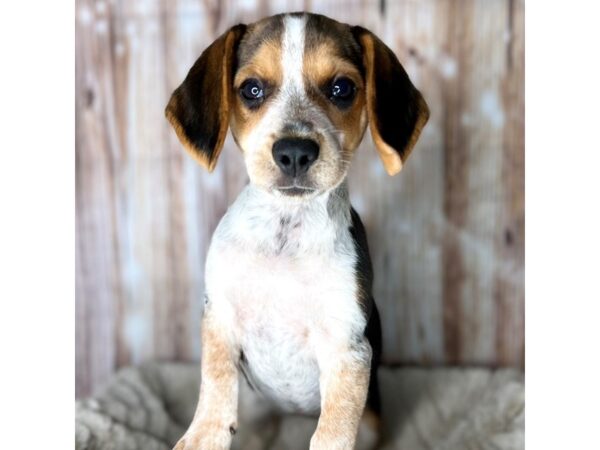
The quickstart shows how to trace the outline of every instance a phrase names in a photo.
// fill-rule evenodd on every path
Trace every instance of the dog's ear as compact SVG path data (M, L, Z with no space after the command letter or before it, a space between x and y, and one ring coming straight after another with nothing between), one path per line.
M193 65L182 84L174 91L166 108L165 115L175 130L178 137L184 147L194 158L197 162L209 171L214 169L228 130L232 88L232 79L237 47L246 29L246 25L237 25L225 32L205 50Z
M371 133L376 147L388 174L393 175L398 173L412 150L421 132L429 117L429 109L420 92L415 88L404 69L392 51L379 39L371 32L361 27L353 27L352 32L362 49L366 83L366 104Z

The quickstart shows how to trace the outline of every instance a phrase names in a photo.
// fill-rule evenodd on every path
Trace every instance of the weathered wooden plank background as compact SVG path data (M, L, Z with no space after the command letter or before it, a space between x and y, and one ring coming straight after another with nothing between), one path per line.
M342 1L189 0L105 1L78 0L76 22L76 159L77 191L76 302L77 319L76 338L77 396L93 392L117 367L150 359L198 360L204 259L211 233L229 204L247 181L240 155L229 137L216 171L210 175L202 171L182 150L162 114L168 98L202 50L230 25L283 11L309 10L370 28L392 47L431 107L432 117L405 169L395 178L386 177L367 134L350 173L352 199L367 228L376 272L375 295L383 316L385 359L388 363L435 364L523 365L524 341L524 0L364 0Z

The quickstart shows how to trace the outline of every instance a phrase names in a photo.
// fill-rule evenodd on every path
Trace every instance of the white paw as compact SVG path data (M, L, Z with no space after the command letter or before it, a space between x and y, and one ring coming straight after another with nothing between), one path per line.
M224 428L206 427L199 425L192 430L188 430L184 436L178 441L173 450L228 450L231 445L232 436L236 431L232 428L228 429Z

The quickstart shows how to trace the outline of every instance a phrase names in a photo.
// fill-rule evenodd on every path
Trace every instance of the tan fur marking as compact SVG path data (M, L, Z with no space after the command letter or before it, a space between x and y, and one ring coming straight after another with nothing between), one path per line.
M225 449L230 447L232 434L231 429L235 430L237 426L238 386L238 372L235 362L238 357L238 351L234 348L221 329L211 317L209 312L205 312L202 322L202 337L201 387L198 405L193 419L187 431L175 447L176 450L216 449Z
M222 90L223 94L221 98L220 113L220 127L215 150L213 155L209 163L208 167L209 173L213 171L219 156L222 150L229 126L229 106L231 102L232 90L231 70L233 57L233 45L236 38L233 32L229 32L225 41L225 54L222 63Z
M373 140L379 153L379 155L383 162L386 172L391 176L395 175L400 172L403 166L403 161L393 148L390 146L383 140L378 131L374 131L375 127L371 122L370 128Z
M357 86L362 86L361 76L356 67L348 61L340 57L337 53L337 49L334 43L329 41L325 41L317 47L308 51L304 55L304 59L303 70L305 77L309 77L311 81L319 85L335 77L344 76L353 80Z
M233 83L236 89L239 89L243 81L249 78L256 78L267 81L275 85L280 85L283 78L282 68L280 64L275 63L281 61L281 45L274 41L266 41L257 49L252 58L248 63L238 69Z
M361 123L362 112L365 105L365 94L361 75L355 66L338 55L336 47L333 42L326 41L315 48L305 52L303 70L305 79L309 88L309 94L314 102L318 104L321 109L326 112L334 127L344 134L343 151L345 160L349 161L362 139L367 123ZM346 77L353 81L357 89L356 98L349 110L340 110L319 92L322 86L336 78ZM311 92L317 94L311 96Z
M369 365L364 362L355 360L340 361L337 366L321 373L321 411L316 431L311 439L310 450L349 450L354 448L359 424L365 405L369 381Z
M234 87L231 102L232 108L230 117L232 134L238 143L249 133L255 128L269 107L269 99L267 99L265 104L255 110L251 110L244 105L238 93L239 89L244 81L250 78L255 78L267 83L273 91L270 96L276 95L278 89L282 82L283 76L281 65L281 46L275 42L267 41L256 51L252 59L246 64L238 69L233 82Z

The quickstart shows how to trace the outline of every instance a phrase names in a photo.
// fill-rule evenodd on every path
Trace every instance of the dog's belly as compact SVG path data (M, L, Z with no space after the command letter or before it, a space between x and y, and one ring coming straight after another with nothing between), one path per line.
M246 328L241 340L242 354L241 368L251 386L263 394L284 412L317 413L320 406L319 377L319 370L315 353L307 345L307 337L295 330L286 330L281 326L269 326L255 326Z
M318 358L330 351L335 352L335 342L347 342L355 324L363 320L355 295L356 289L352 261L326 255L305 255L301 258L279 255L260 256L226 245L213 254L208 269L211 281L218 280L221 294L213 300L223 304L214 306L225 313L242 351L242 369L253 386L286 412L318 413L320 405Z

